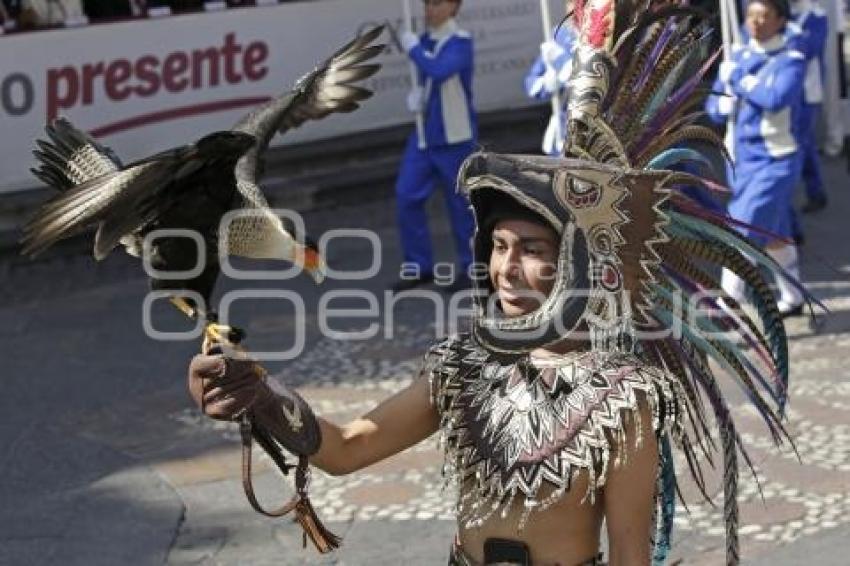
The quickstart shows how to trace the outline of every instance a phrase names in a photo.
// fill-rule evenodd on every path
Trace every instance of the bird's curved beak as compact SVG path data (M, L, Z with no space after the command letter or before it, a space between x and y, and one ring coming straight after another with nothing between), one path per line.
M322 282L326 275L326 264L323 258L315 248L308 246L299 245L296 251L294 262L311 275L317 284Z

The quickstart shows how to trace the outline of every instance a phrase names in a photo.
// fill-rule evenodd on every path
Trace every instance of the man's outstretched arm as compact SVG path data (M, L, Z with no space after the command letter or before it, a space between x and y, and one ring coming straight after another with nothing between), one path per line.
M323 418L319 418L323 439L321 449L309 459L312 464L332 475L342 475L361 469L402 451L428 437L438 429L439 419L436 410L430 402L429 384L427 379L414 379L410 386L388 398L367 414L342 426L337 425Z

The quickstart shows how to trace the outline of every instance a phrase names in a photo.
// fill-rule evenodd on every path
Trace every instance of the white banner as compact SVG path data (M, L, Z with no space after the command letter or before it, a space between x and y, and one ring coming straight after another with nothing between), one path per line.
M34 33L0 36L0 193L38 185L27 171L33 164L31 153L35 139L43 136L43 124L57 116L65 116L115 149L127 162L163 149L192 141L210 131L228 128L243 114L265 99L289 89L295 80L361 30L382 22L401 30L401 3L384 0L324 0L231 10ZM473 33L476 44L475 102L479 111L515 108L531 105L522 90L522 77L536 55L541 41L539 3L526 0L465 0L461 14L461 26ZM383 69L365 85L376 92L356 113L307 123L299 130L286 134L285 143L294 143L412 122L404 103L410 80L406 59L388 33L382 39L392 45L381 58ZM414 15L421 30L421 12Z

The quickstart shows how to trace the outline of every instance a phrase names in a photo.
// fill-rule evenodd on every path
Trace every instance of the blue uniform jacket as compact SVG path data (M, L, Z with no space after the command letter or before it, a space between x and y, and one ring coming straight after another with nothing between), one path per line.
M469 142L477 139L477 120L473 104L473 93L472 84L474 67L473 42L469 33L458 28L455 20L451 19L438 30L433 30L421 35L419 44L410 49L409 56L418 67L420 84L424 90L424 137L428 148Z
M564 53L557 58L554 63L554 70L558 74L560 87L565 87L566 81L561 78L569 78L564 68L571 66L575 40L575 33L573 29L565 25L561 25L555 30L554 41L564 49ZM542 56L538 55L528 72L524 80L526 94L530 97L539 100L548 100L553 93L545 88L543 79L546 69Z
M792 48L785 35L779 35L762 46L751 40L745 47L736 51L733 56L736 67L727 86L718 77L712 89L716 93L726 92L728 86L734 95L735 129L735 155L736 167L741 167L745 162L766 158L780 158L789 156L797 152L799 133L799 116L802 100L802 85L805 72L805 62L803 54ZM712 94L706 104L707 113L716 124L725 123L733 105L722 100L722 95Z

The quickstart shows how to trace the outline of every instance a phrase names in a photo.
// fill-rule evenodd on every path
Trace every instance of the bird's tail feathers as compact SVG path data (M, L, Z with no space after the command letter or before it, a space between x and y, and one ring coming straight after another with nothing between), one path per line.
M133 215L114 216L100 223L95 238L93 254L96 260L101 261L120 243L124 243L129 253L141 258L140 239L131 234L146 221Z
M138 173L133 169L105 174L78 185L52 199L42 206L23 228L22 253L32 257L37 256L59 241L80 233L97 222L101 214L113 200L127 176Z

